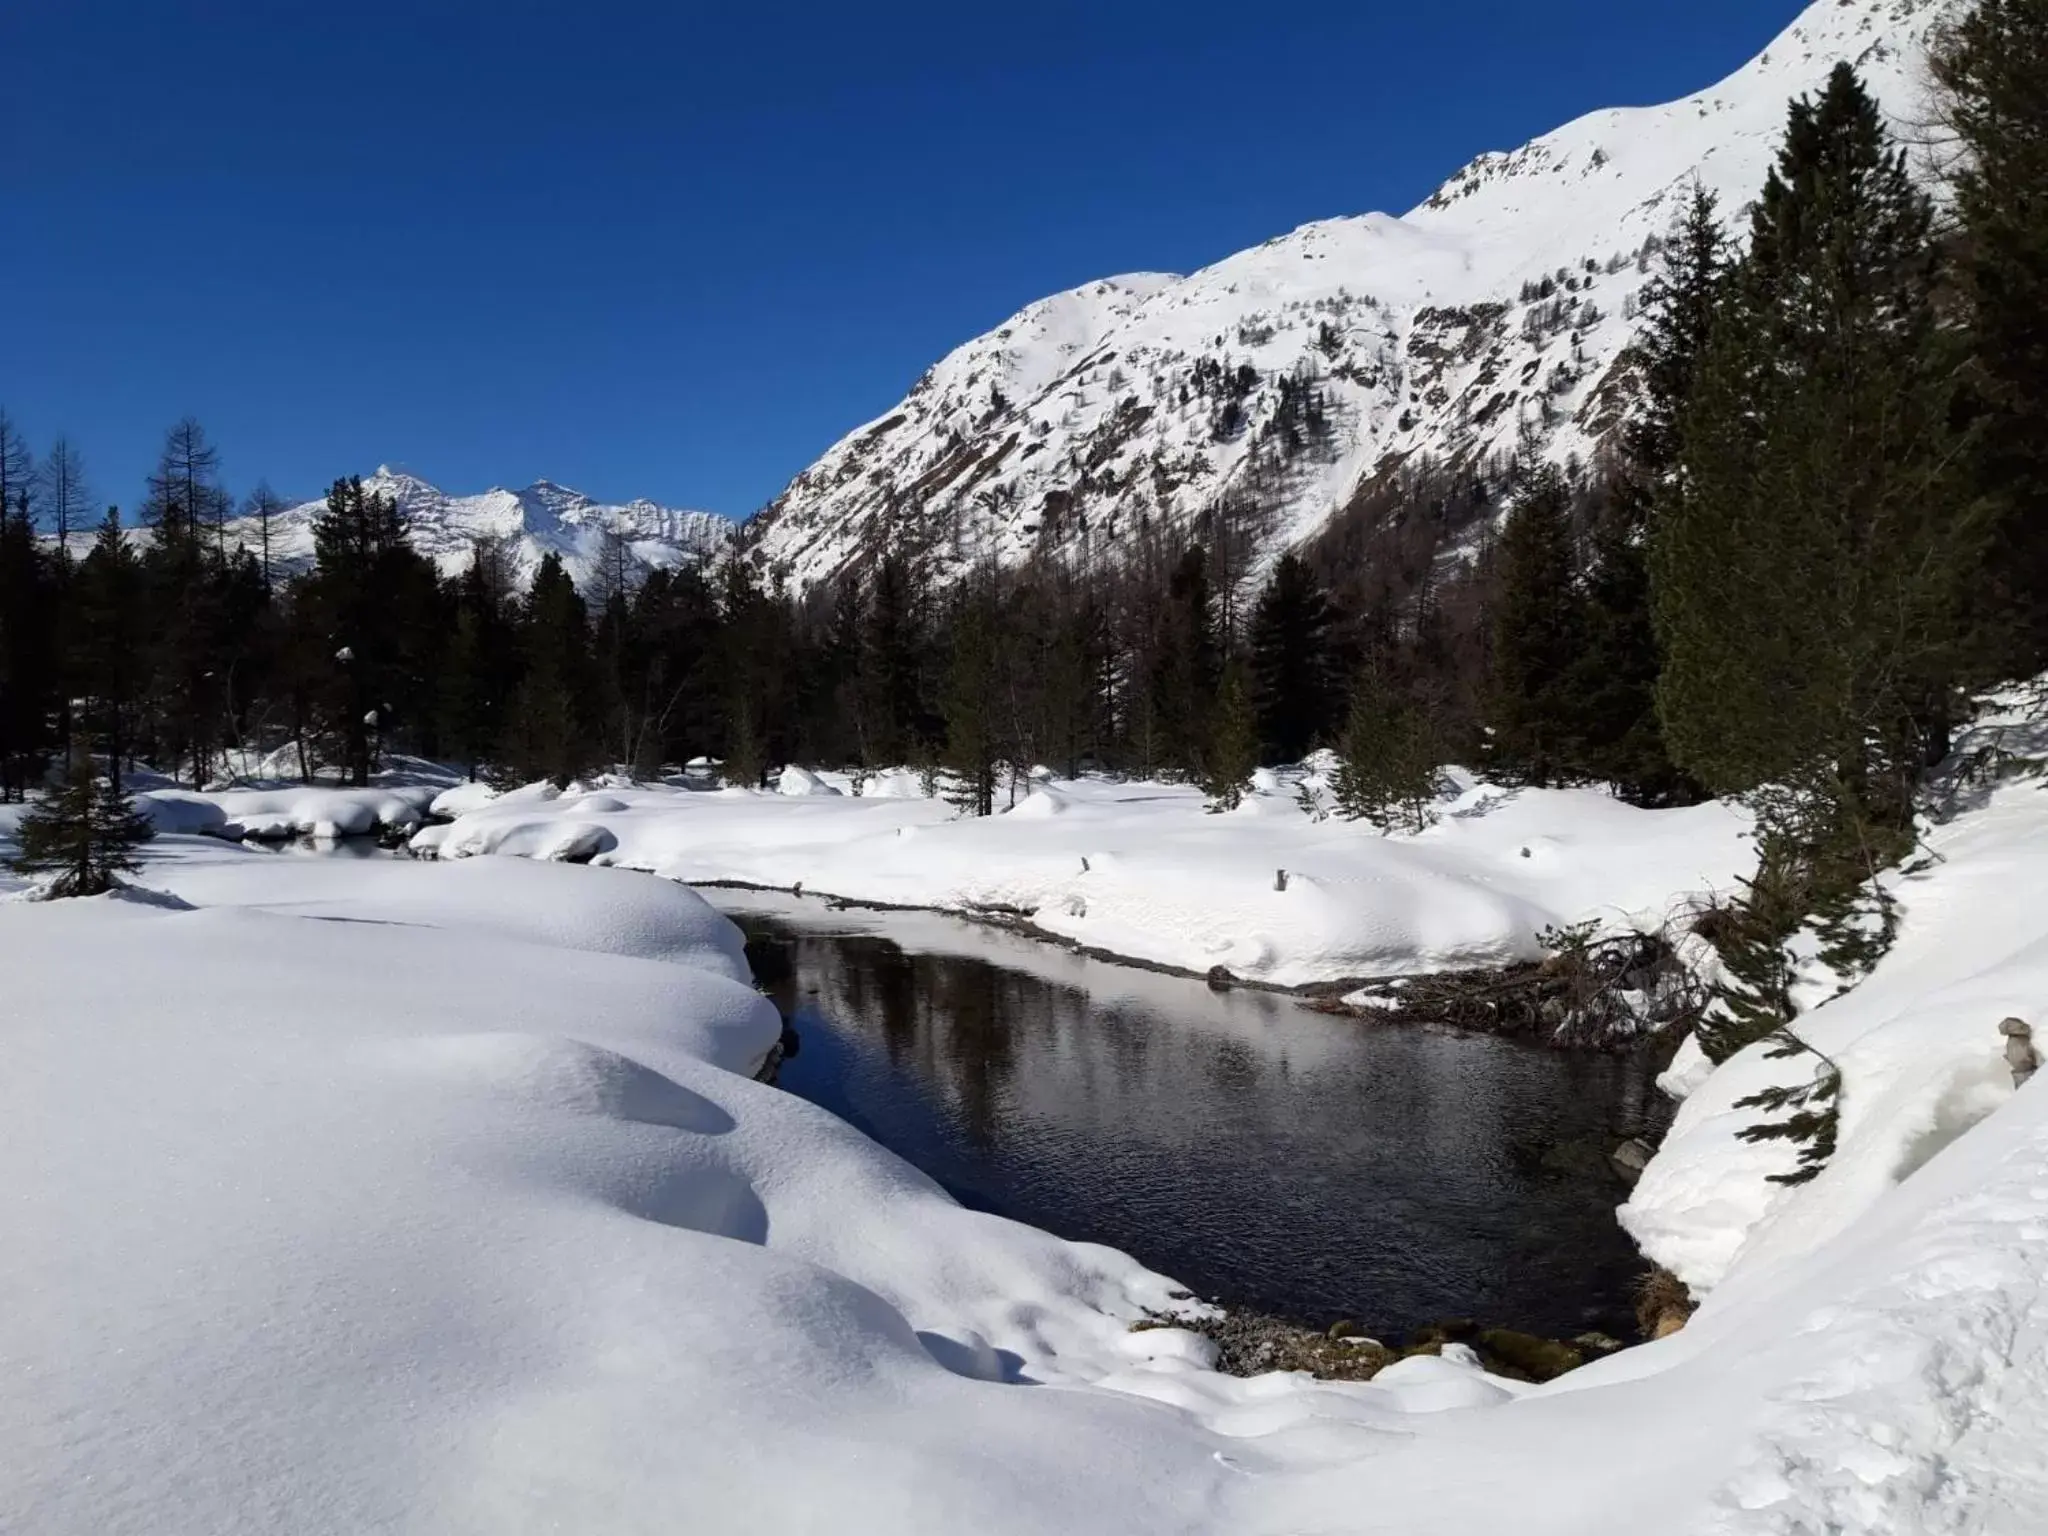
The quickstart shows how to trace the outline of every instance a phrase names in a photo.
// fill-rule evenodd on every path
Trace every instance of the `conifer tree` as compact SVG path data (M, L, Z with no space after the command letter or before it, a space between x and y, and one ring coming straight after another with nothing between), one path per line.
M1634 349L1644 385L1638 413L1624 429L1615 473L1592 529L1586 575L1585 635L1572 692L1578 713L1576 757L1580 768L1637 805L1666 805L1695 799L1699 791L1671 761L1657 710L1656 690L1662 659L1655 630L1649 562L1653 509L1678 464L1680 423L1708 337L1729 261L1715 195L1696 184L1646 294L1646 305Z
M24 496L30 493L35 471L33 456L24 437L4 409L0 409L0 515L10 514L20 507Z
M1932 57L1945 120L1956 141L1951 181L1960 229L1958 272L1973 348L1968 401L1979 422L1968 456L1973 490L1989 501L1997 519L1987 611L1992 641L1985 659L1996 668L2028 673L2048 663L2048 321L2048 81L2048 0L1978 0L1938 42Z
M1188 547L1172 571L1154 621L1151 648L1149 706L1154 740L1146 766L1192 771L1201 765L1210 727L1220 663L1215 609L1205 550L1197 545Z
M140 561L123 528L118 508L109 507L80 569L76 584L77 622L70 631L73 641L72 671L86 704L86 724L103 747L111 790L120 793L123 763L135 740L134 712L147 687L145 576Z
M884 553L873 569L868 595L859 666L860 716L864 727L863 758L873 766L886 766L908 760L925 729L920 657L921 602L918 575L908 561L893 551Z
M1253 774L1259 766L1259 733L1249 668L1243 662L1234 660L1224 667L1217 694L1209 745L1202 758L1201 781L1206 797L1206 808L1211 814L1235 810L1243 803Z
M23 800L50 752L57 744L62 682L56 641L61 619L58 563L43 551L36 538L27 490L22 488L11 508L0 509L0 800Z
M411 547L401 514L391 496L365 490L359 477L335 482L314 525L316 566L299 595L326 644L328 660L317 681L321 709L351 783L367 785L378 743L401 718L431 719L435 703L427 681L427 661L437 617L437 582L432 566Z
M1298 554L1283 553L1256 604L1250 631L1250 660L1262 751L1274 762L1299 762L1335 725L1336 699L1332 632L1333 612L1327 595Z
M1521 471L1522 487L1507 520L1499 546L1500 586L1494 617L1491 705L1494 763L1498 770L1526 784L1558 784L1572 773L1581 711L1575 690L1587 624L1570 524L1571 488L1558 468L1544 463Z
M88 760L75 761L63 787L45 796L18 824L19 854L9 862L16 872L28 875L54 874L47 891L54 897L95 896L112 889L119 874L136 868L133 850L153 837L153 829L110 782L95 779Z
M944 763L954 776L953 803L972 816L985 817L993 814L997 779L1005 745L997 694L1001 666L997 639L998 613L988 577L972 577L958 598L950 627L950 653L944 697L946 740Z
M1718 793L1798 780L1834 801L1852 821L1899 826L1910 814L1910 785L1922 761L1942 748L1950 692L1960 673L1960 603L1982 564L1983 517L1955 483L1950 418L1954 361L1935 326L1936 255L1929 211L1853 69L1839 67L1819 100L1793 103L1784 146L1754 214L1751 249L1727 283L1680 427L1680 465L1658 506L1652 560L1657 622L1666 657L1658 705L1675 760Z
M1337 745L1338 762L1331 786L1338 813L1350 820L1366 820L1383 831L1420 832L1435 822L1443 765L1442 743L1428 709L1391 686L1383 668L1371 667L1361 677Z
M596 765L601 755L589 706L594 696L594 673L587 608L557 555L550 550L537 569L523 607L519 628L525 672L511 705L506 756L514 775L522 780L546 779L561 789Z
M91 493L86 480L82 455L68 438L59 436L38 468L36 474L40 502L48 529L56 539L60 558L70 558L72 538L83 530L90 513Z

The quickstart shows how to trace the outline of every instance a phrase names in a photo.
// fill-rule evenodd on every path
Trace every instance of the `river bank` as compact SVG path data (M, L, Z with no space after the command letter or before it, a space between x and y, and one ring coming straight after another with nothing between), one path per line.
M1643 1266L1613 1216L1627 1189L1606 1155L1624 1139L1657 1136L1666 1108L1653 1083L1662 1061L1653 1055L1573 1055L1446 1029L1368 1027L1304 1009L1297 999L1106 963L1009 931L933 914L865 910L730 889L706 892L749 933L749 955L802 1043L780 1080L928 1171L964 1203L1132 1253L1210 1302L1319 1336L1340 1320L1393 1341L1457 1315L1567 1340L1591 1332L1633 1338L1634 1288Z

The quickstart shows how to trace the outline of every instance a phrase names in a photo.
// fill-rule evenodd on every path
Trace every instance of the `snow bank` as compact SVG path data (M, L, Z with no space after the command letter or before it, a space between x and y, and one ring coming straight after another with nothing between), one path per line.
M616 792L601 812L588 801L507 800L480 807L413 840L415 850L456 858L482 854L588 858L697 882L741 882L895 905L1024 912L1048 932L1122 956L1204 973L1219 965L1245 979L1291 986L1536 958L1543 928L1583 920L1655 926L1697 892L1731 890L1752 863L1745 817L1724 806L1644 813L1594 791L1497 791L1467 783L1440 824L1420 836L1387 838L1360 824L1311 820L1296 806L1293 783L1275 774L1238 817L1206 815L1200 792L1186 786L1092 780L1033 783L1014 807L988 820L961 819L944 801L880 793L894 781L871 782L862 796L839 794L833 778L788 769L779 796L701 795L660 788Z
M199 792L168 788L151 790L137 797L136 805L162 832L201 832L232 839L274 840L302 836L324 839L369 835L384 827L409 832L419 829L429 810L443 794L442 785L428 784L357 788L300 787Z
M828 784L818 775L797 765L789 765L782 770L777 781L777 793L786 796L837 796L842 791Z
M2000 789L1987 807L1931 834L1932 862L1919 872L1890 881L1903 918L1899 941L1862 986L1802 1017L1798 1033L1838 1063L1843 1075L1839 1155L1814 1183L1794 1190L1769 1182L1769 1175L1790 1171L1795 1154L1784 1142L1746 1143L1738 1135L1760 1117L1736 1104L1766 1087L1809 1081L1815 1064L1810 1056L1774 1060L1765 1046L1753 1046L1710 1075L1682 1074L1692 1088L1665 1143L1620 1215L1645 1252L1700 1291L1713 1290L1739 1269L1779 1263L1847 1227L1895 1184L2013 1095L1997 1025L2007 1016L2024 1016L2048 1035L2048 918L2035 897L2048 886L2048 797L2036 783Z
M1635 1536L1644 1531L1902 1536L2048 1529L2048 1467L2033 1431L2048 1403L2048 1085L1999 1092L1976 1041L2048 981L2048 911L2022 898L2048 844L2048 794L2016 789L1950 830L1944 864L1907 904L1906 938L1860 997L1868 1030L1842 1042L1851 1088L1839 1171L1761 1214L1690 1328L1539 1389L1485 1379L1463 1358L1408 1361L1369 1385L1217 1377L1189 1334L1126 1330L1141 1308L1169 1304L1171 1283L1118 1254L961 1209L927 1179L820 1110L750 1080L780 1021L747 984L735 932L686 888L633 874L518 861L301 860L174 834L147 848L141 878L188 909L118 901L1 904L0 1155L9 1201L0 1308L0 1528L47 1533L702 1531L1362 1533ZM737 796L692 824L623 791L603 818L624 841L640 818L709 835L737 814L784 853L954 835L853 798ZM1566 799L1557 841L1481 816L1431 852L1567 867L1582 879L1595 811ZM1653 1182L1723 1146L1711 1107L1739 1086L1742 1060L1700 1086L1638 1203L1684 1221ZM1019 823L1035 839L1141 814L1081 793L1063 816ZM827 831L871 816L859 840Z

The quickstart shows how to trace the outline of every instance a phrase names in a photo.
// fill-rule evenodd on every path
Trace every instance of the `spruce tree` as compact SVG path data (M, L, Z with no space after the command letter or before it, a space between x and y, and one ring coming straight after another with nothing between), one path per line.
M2029 672L2048 664L2048 317L2048 140L2048 0L1979 0L1935 46L1933 62L1945 119L1957 142L1951 180L1961 232L1957 269L1973 351L1968 402L1978 422L1968 458L1973 491L1989 500L1998 520L1990 569L1986 661L1994 667Z
M145 577L140 561L123 528L118 508L109 507L81 567L74 587L78 622L68 631L72 645L70 670L84 698L86 724L104 750L111 789L119 794L124 761L134 745L134 709L147 690Z
M950 654L944 694L946 741L943 762L953 775L952 802L971 816L993 815L998 769L1006 753L997 697L1000 671L997 631L999 620L989 577L972 578L957 598L950 628Z
M27 490L22 488L11 507L0 508L0 800L23 800L51 751L60 743L57 731L62 699L58 647L62 594L58 562L38 545Z
M1298 554L1283 553L1255 606L1250 633L1250 661L1262 752L1274 762L1298 762L1333 729L1338 704L1333 653L1333 611L1328 597Z
M1834 802L1851 822L1899 826L1910 814L1911 782L1924 758L1938 752L1960 665L1961 603L1982 566L1983 516L1952 474L1956 447L1950 426L1954 358L1935 324L1936 255L1929 209L1853 70L1840 67L1819 100L1793 103L1785 144L1754 214L1751 249L1727 282L1679 429L1679 465L1658 502L1651 562L1663 665L1659 709L1675 761L1717 793L1797 781Z
M1502 534L1499 549L1500 585L1495 607L1490 718L1494 769L1519 782L1541 786L1561 782L1572 773L1581 711L1575 690L1587 625L1570 522L1572 488L1556 466L1542 464L1521 470L1522 484Z
M1360 677L1337 747L1338 761L1331 786L1338 813L1349 820L1364 820L1387 832L1420 832L1434 823L1442 779L1443 746L1429 709L1392 686L1383 668L1371 667Z
M1205 551L1198 545L1187 548L1170 574L1152 625L1149 711L1153 737L1146 767L1192 772L1200 767L1209 733L1220 663L1216 616Z
M1243 662L1234 660L1224 668L1217 693L1208 745L1202 759L1201 780L1209 813L1235 811L1244 801L1253 775L1259 765L1258 717L1253 703L1250 670Z
M525 669L509 711L506 761L515 777L523 781L548 780L561 789L599 764L601 751L591 707L595 694L595 673L587 608L557 555L550 550L537 568L520 616L519 641Z
M436 703L426 674L439 620L438 585L432 565L411 548L402 516L391 497L364 489L359 477L335 482L314 525L316 566L299 597L326 646L326 660L315 681L318 706L351 784L367 784L381 741L401 719L432 719Z
M87 760L75 762L62 788L45 796L18 824L19 852L9 863L16 872L27 875L54 874L47 893L56 897L95 896L112 889L119 874L136 868L133 850L154 836L150 823L135 811L112 783L96 779Z
M1710 331L1728 266L1727 247L1714 195L1696 184L1645 296L1646 303L1634 351L1643 387L1637 415L1625 427L1606 498L1593 523L1585 581L1585 635L1572 692L1578 713L1575 756L1584 772L1613 786L1622 797L1642 806L1687 803L1700 792L1670 759L1655 698L1662 661L1654 621L1649 559L1653 509L1678 465L1679 426Z

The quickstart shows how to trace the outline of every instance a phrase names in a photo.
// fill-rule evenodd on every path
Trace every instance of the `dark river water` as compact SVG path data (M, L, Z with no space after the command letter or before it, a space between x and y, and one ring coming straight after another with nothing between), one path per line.
M1211 991L1203 983L1085 959L1040 942L926 914L831 912L817 903L707 891L789 968L769 987L801 1038L780 1085L832 1110L934 1177L964 1202L1068 1237L1111 1244L1205 1296L1319 1326L1344 1318L1388 1336L1452 1316L1566 1337L1593 1327L1629 1338L1629 1286L1643 1266L1612 1216L1625 1191L1605 1166L1604 1152L1663 1113L1647 1059L1552 1053L1486 1037L1330 1018L1274 994Z

